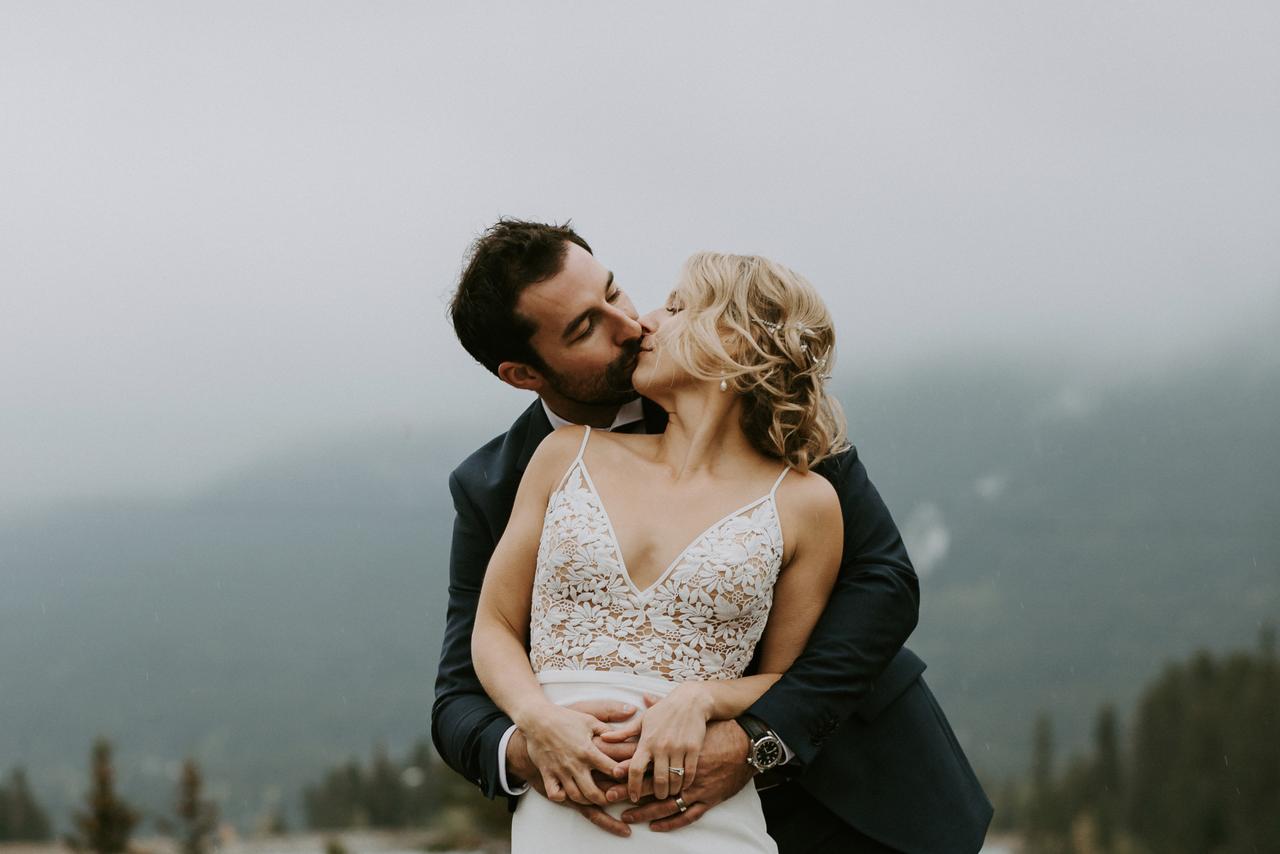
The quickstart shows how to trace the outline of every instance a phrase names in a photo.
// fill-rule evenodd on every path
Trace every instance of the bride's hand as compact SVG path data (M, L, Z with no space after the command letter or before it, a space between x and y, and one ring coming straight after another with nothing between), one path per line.
M631 801L640 802L644 775L649 763L653 763L653 792L656 799L662 800L676 795L693 782L712 707L712 700L704 685L697 682L684 682L663 698L645 697L650 706L633 724L601 735L603 741L621 741L639 734L639 742L632 759L625 763L628 779L628 793ZM683 769L683 774L671 773L673 769Z
M526 741L528 756L537 767L542 777L546 795L552 801L562 802L567 798L577 803L607 806L605 794L592 778L592 769L616 779L623 773L622 767L598 748L591 739L609 730L609 725L594 716L546 702L520 717L516 722Z

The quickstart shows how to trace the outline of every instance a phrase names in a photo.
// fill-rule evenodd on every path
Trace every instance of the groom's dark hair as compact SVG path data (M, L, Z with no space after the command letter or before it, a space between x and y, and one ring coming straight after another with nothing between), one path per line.
M499 365L505 361L522 362L544 370L545 365L529 342L537 327L533 321L517 312L516 305L520 295L526 287L549 279L561 271L570 241L591 252L590 246L567 223L556 225L503 218L487 229L471 246L465 269L449 305L449 313L456 333L464 348L489 371L497 375Z

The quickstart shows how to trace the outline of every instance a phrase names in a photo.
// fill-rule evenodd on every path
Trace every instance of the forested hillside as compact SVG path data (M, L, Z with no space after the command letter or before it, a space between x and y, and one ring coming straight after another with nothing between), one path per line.
M114 740L122 788L143 805L166 806L182 756L195 754L226 816L247 824L282 802L296 819L302 785L380 740L399 753L427 733L434 665L443 621L451 511L444 477L467 451L503 427L497 422L483 434L442 424L419 432L356 438L249 467L194 495L163 502L126 500L67 507L0 527L0 650L0 768L25 764L35 791L58 824L83 791L88 745L99 732ZM923 579L921 625L909 643L930 664L926 674L978 770L992 780L1026 769L1032 717L1046 709L1066 750L1085 743L1096 707L1110 700L1126 716L1141 685L1166 662L1200 646L1217 649L1251 643L1264 619L1280 611L1280 435L1280 373L1220 366L1173 379L1099 391L1039 372L988 366L932 368L886 382L844 388L854 439L905 536Z

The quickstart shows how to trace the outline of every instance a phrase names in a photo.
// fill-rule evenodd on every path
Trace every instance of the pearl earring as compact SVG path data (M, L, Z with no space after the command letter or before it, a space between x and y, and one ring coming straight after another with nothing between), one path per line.
M728 392L727 378L722 378L719 384L719 388L721 392Z

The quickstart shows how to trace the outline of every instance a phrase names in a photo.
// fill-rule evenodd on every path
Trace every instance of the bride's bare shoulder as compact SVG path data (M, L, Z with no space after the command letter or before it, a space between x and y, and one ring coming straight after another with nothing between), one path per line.
M576 457L585 437L586 429L578 425L567 425L556 429L541 441L530 459L522 480L541 485L557 482Z
M804 473L792 469L785 477L779 487L779 494L789 496L785 499L811 509L820 509L833 503L838 507L839 501L835 489L827 478L812 470Z
M784 478L777 491L777 505L784 530L784 534L794 532L802 537L817 536L828 536L843 529L843 521L838 494L828 479L813 471L802 473L792 469Z
M618 433L602 430L592 430L591 444L606 457L615 462L625 462L635 455L642 455L651 450L658 439L657 435Z

